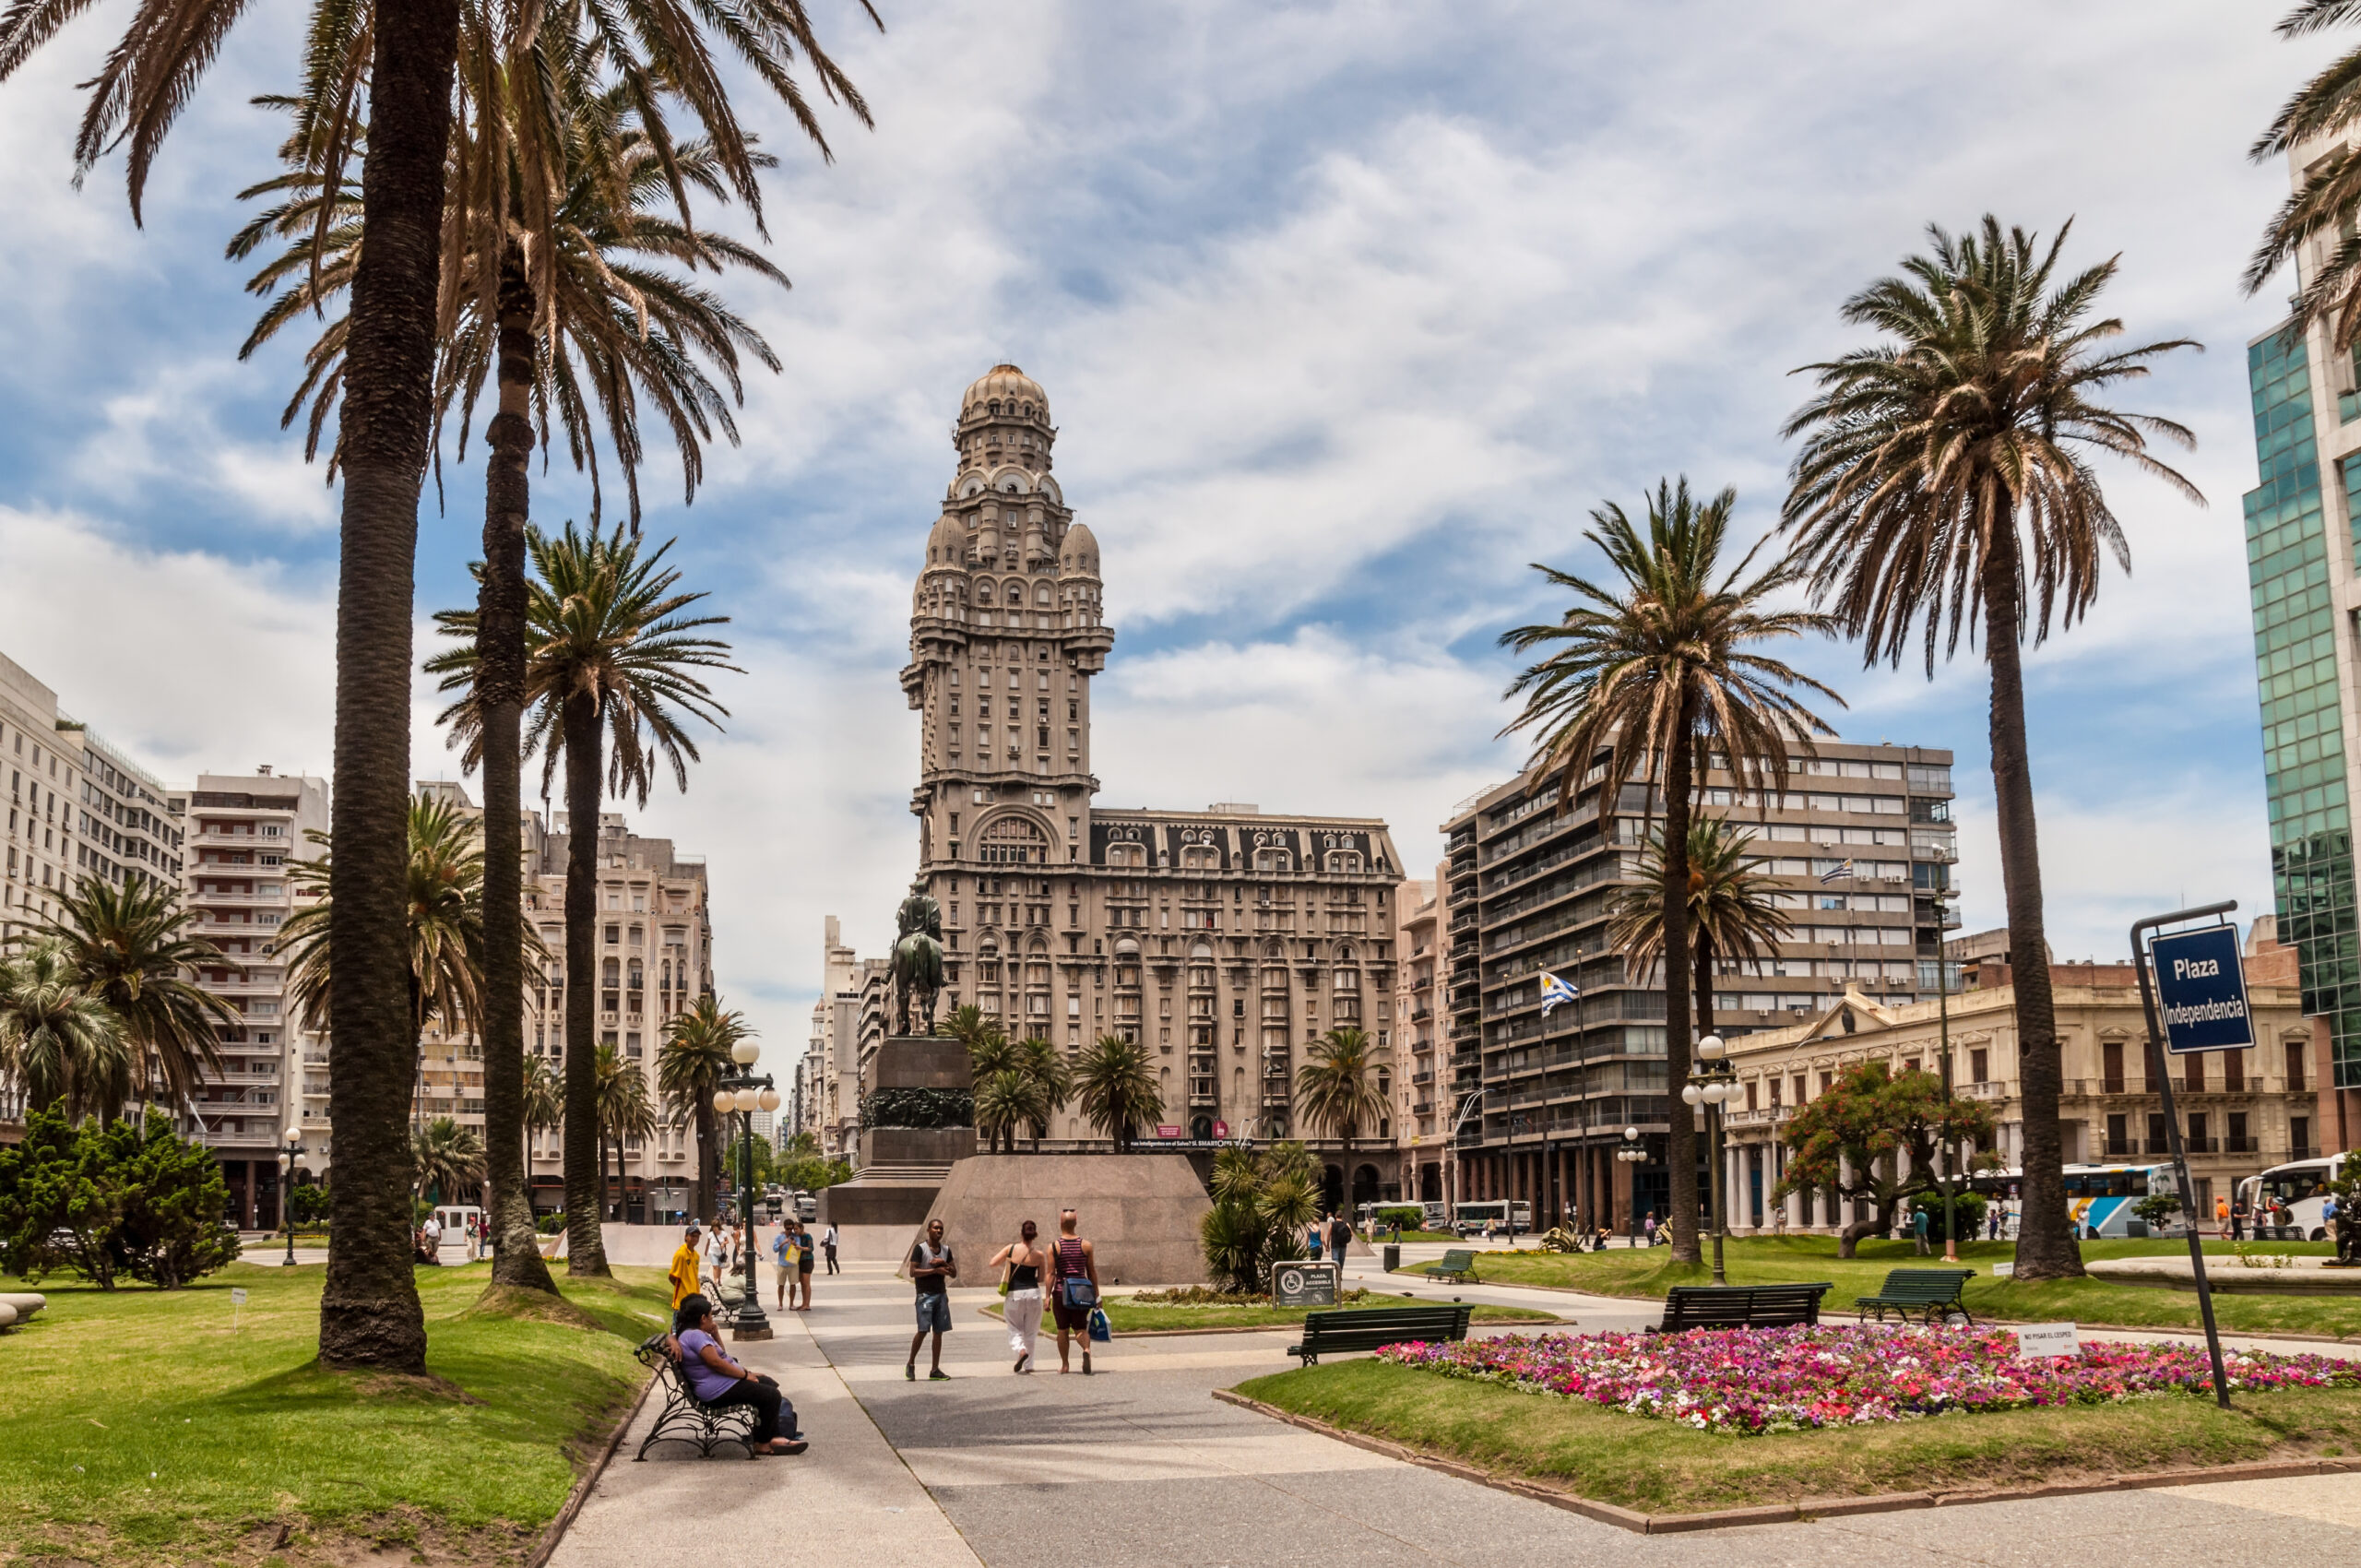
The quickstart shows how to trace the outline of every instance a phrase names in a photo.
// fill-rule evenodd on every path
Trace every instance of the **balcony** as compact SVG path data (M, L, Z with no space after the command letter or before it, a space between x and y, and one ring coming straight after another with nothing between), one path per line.
M2222 1141L2223 1152L2226 1154L2254 1154L2258 1152L2258 1141L2249 1135L2241 1137L2225 1137Z
M1792 1115L1792 1108L1782 1106L1773 1106L1749 1110L1736 1110L1724 1112L1725 1128L1735 1129L1774 1125Z
M289 903L289 894L282 888L276 892L193 892L187 895L187 902L196 907L243 908L286 908Z
M1987 1081L1954 1085L1953 1093L1959 1097L1982 1100L1999 1100L2006 1098L2006 1087L2002 1083Z

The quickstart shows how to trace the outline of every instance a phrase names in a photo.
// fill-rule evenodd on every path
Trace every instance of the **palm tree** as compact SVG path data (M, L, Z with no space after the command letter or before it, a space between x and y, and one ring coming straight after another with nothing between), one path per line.
M1695 1016L1701 1030L1713 1029L1714 966L1716 959L1753 962L1774 956L1793 924L1774 900L1775 880L1758 872L1762 860L1752 853L1755 837L1719 816L1701 815L1692 820L1689 838L1687 913L1691 932ZM1662 960L1663 838L1653 834L1641 861L1642 885L1624 893L1613 905L1606 937L1609 946L1622 953L1630 974L1643 975Z
M1297 1073L1294 1096L1299 1115L1341 1139L1347 1166L1354 1139L1361 1128L1384 1115L1388 1103L1374 1083L1374 1041L1367 1032L1354 1026L1332 1028L1309 1049L1307 1063Z
M408 1259L409 1196L397 1179L412 1063L397 1051L408 973L400 939L417 505L432 446L432 380L445 264L445 184L463 7L454 0L390 8L319 0L310 15L306 70L328 130L314 138L326 186L343 184L363 94L372 130L362 160L363 221L373 240L356 257L339 433L343 471L334 767L340 783L333 835L337 921L342 930L331 1103L340 1164L365 1173L333 1184L335 1247L321 1302L320 1354L326 1363L424 1372L425 1327ZM754 161L718 68L723 52L744 62L816 140L816 120L789 68L797 50L828 95L869 123L860 94L819 46L802 0L750 0L724 10L687 7L518 6L466 13L520 53L594 40L620 76L694 113L723 159L730 186L762 224ZM90 86L75 152L79 173L122 144L134 217L161 143L242 13L225 0L141 0ZM13 75L92 0L15 4L0 16L0 81ZM545 81L553 74L530 67L509 74L519 85ZM477 158L496 181L508 160ZM462 159L458 182L481 177Z
M475 1129L460 1125L452 1117L435 1117L416 1133L413 1143L414 1187L422 1200L445 1204L457 1204L461 1194L482 1184L486 1171L484 1141Z
M195 913L181 908L176 887L143 877L120 885L86 876L73 891L60 896L60 912L40 933L62 945L84 989L113 1011L138 1060L135 1068L136 1091L144 1097L158 1086L174 1106L191 1102L206 1073L219 1069L217 1028L239 1026L243 1017L231 1004L197 983L198 966L228 963L214 944L187 931Z
M2304 185L2285 201L2269 224L2242 279L2246 294L2256 294L2311 241L2326 241L2327 255L2300 284L2289 332L2297 337L2315 325L2325 328L2336 354L2351 355L2361 324L2361 237L2356 237L2356 217L2361 217L2361 159L2342 137L2361 107L2361 49L2349 50L2308 80L2287 102L2249 150L2257 162L2277 160L2307 143L2328 140L2327 148L2307 167ZM2276 27L2282 37L2301 38L2357 18L2346 0L2300 0Z
M715 997L704 994L669 1022L657 1056L657 1086L673 1124L694 1126L697 1156L696 1216L709 1226L717 1217L716 1182L719 1158L713 1100L719 1080L737 1072L732 1048L753 1034L740 1011L724 1011Z
M1566 811L1596 768L1599 815L1623 809L1624 787L1637 778L1654 784L1643 817L1665 811L1663 892L1667 1077L1677 1085L1691 1070L1687 843L1700 748L1725 753L1742 789L1757 791L1784 788L1791 747L1833 731L1791 694L1797 686L1842 704L1831 689L1757 650L1764 644L1833 632L1832 616L1771 606L1798 578L1796 567L1784 559L1749 577L1760 542L1726 572L1722 562L1736 493L1728 489L1700 505L1683 479L1649 498L1645 535L1615 503L1595 510L1584 537L1603 552L1620 582L1608 588L1536 564L1548 581L1578 596L1558 622L1518 627L1501 639L1518 653L1543 652L1509 687L1525 705L1503 734L1530 730L1536 735L1531 766L1557 778L1559 810ZM1667 1105L1670 1203L1676 1260L1698 1262L1696 1156L1691 1110L1675 1095Z
M16 956L0 956L0 1074L23 1083L32 1110L46 1110L62 1104L69 1120L95 1114L112 1121L131 1096L135 1048L116 1015L86 985L66 947L53 939L42 938Z
M1811 590L1864 645L1865 662L1899 662L1916 643L1931 679L1939 647L1948 659L1982 622L1990 682L1990 744L2022 1071L2024 1202L2018 1274L2028 1279L2080 1276L2081 1260L2068 1240L2058 1117L2061 1072L2049 976L2021 663L2022 643L2070 626L2095 600L2103 552L2129 570L2129 551L2089 459L2107 453L2201 501L2189 481L2149 454L2150 436L2192 445L2190 433L2177 423L2104 407L2093 399L2188 339L2103 353L2123 324L2090 315L2118 265L2112 258L2051 287L2067 225L2044 250L2032 234L1986 217L1979 237L1930 230L1932 250L1846 302L1844 318L1882 331L1889 340L1813 366L1821 391L1788 421L1785 434L1803 436L1783 522L1811 571Z
M528 1132L556 1129L562 1125L564 1110L564 1086L556 1072L550 1066L546 1058L535 1056L527 1060L522 1106L523 1123Z
M1111 1139L1117 1153L1128 1152L1139 1124L1154 1123L1163 1111L1162 1095L1144 1046L1114 1035L1102 1035L1080 1055L1074 1073L1076 1100L1086 1122Z
M1026 1120L1030 1125L1036 1154L1050 1129L1050 1117L1067 1107L1074 1092L1074 1077L1064 1055L1047 1039L1035 1035L1017 1043L1018 1070L1023 1073L1033 1087Z
M1005 1066L974 1080L974 1113L976 1128L986 1135L991 1150L999 1153L1004 1141L1007 1152L1014 1153L1017 1126L1035 1120L1037 1112L1046 1115L1037 1086L1024 1070Z
M599 1276L609 1273L596 1218L603 1158L590 1105L596 1095L593 973L596 958L597 826L604 790L647 801L657 766L668 762L679 789L686 790L686 762L699 755L682 723L689 717L715 725L727 714L694 671L701 669L737 670L726 661L728 644L693 634L728 619L686 613L705 594L674 592L679 574L661 564L671 541L648 553L618 525L611 537L569 525L555 538L528 533L536 575L527 602L529 650L524 690L533 718L523 748L543 751L543 792L564 765L569 830L565 886L566 962L565 1071L569 1113L564 1124L569 1275ZM445 692L461 694L442 718L470 746L485 722L474 695L478 657L475 613L447 611L436 616L444 633L461 644L427 663ZM612 749L602 772L602 735Z
M626 1139L653 1137L658 1121L646 1075L637 1063L622 1058L614 1046L599 1045L594 1058L595 1091L592 1109L593 1124L601 1140L598 1166L599 1195L593 1226L603 1214L608 1193L606 1158L610 1145L614 1155L619 1203L621 1183L624 1176L624 1146ZM568 1229L570 1236L575 1224L569 1195Z

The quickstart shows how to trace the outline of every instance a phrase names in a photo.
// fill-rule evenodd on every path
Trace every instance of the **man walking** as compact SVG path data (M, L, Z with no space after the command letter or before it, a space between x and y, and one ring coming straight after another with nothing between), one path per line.
M1062 1374L1069 1372L1070 1335L1081 1335L1083 1374L1092 1375L1089 1327L1090 1314L1098 1303L1099 1288L1093 1243L1078 1236L1078 1212L1070 1206L1060 1211L1060 1236L1052 1251L1053 1280L1052 1312L1057 1331Z
M800 1284L802 1300L801 1310L810 1311L812 1303L811 1292L814 1264L814 1236L800 1220L790 1222L793 1228L793 1262L796 1271L796 1282Z
M833 1275L839 1273L837 1253L839 1239L837 1226L831 1220L823 1234L822 1241L826 1274Z
M1341 1290L1345 1265L1354 1232L1349 1221L1341 1211L1331 1217L1329 1228L1329 1241L1332 1253L1336 1265L1338 1285Z
M931 1331L932 1335L932 1355L930 1381L949 1380L941 1366L943 1337L952 1327L947 1291L948 1281L956 1276L955 1257L943 1240L943 1224L939 1218L928 1221L925 1239L915 1245L908 1260L916 1292L917 1328L906 1364L906 1380L915 1381L917 1355Z
M1916 1248L1916 1255L1922 1256L1929 1255L1928 1239L1929 1233L1929 1211L1924 1206L1914 1208L1911 1222Z
M698 1293L700 1281L699 1227L692 1222L684 1228L683 1238L672 1257L667 1277L671 1288L671 1304L676 1311L689 1296Z

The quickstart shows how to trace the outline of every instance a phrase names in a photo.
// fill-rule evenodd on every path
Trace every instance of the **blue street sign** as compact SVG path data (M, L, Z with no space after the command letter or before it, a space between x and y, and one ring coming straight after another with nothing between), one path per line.
M2248 1048L2254 1042L2236 926L2223 925L2157 936L2149 944L2169 1051L2175 1053Z

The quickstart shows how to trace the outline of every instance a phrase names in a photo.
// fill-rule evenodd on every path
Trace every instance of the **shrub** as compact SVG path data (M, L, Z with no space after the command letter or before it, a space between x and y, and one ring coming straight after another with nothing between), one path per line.
M1381 1206L1374 1212L1377 1224L1382 1229L1398 1228L1407 1230L1422 1229L1424 1221L1423 1206L1417 1205Z
M1966 1241L1977 1239L1981 1234L1987 1206L1986 1196L1963 1189L1954 1194L1953 1201L1960 1227L1960 1240ZM1926 1210L1928 1215L1928 1235L1930 1241L1946 1241L1944 1201L1940 1191L1917 1193L1911 1199L1912 1210Z
M77 1129L53 1110L30 1115L21 1146L0 1151L0 1227L11 1271L33 1278L67 1266L108 1290L125 1277L172 1289L237 1260L238 1238L222 1223L228 1192L211 1151L174 1134L169 1118L151 1110L141 1122L86 1120Z
M1226 1149L1216 1155L1211 1209L1201 1223L1200 1248L1210 1273L1240 1294L1260 1294L1264 1289L1270 1264L1300 1256L1302 1233L1317 1212L1318 1188L1311 1160L1301 1145L1288 1143L1259 1152L1237 1148Z

